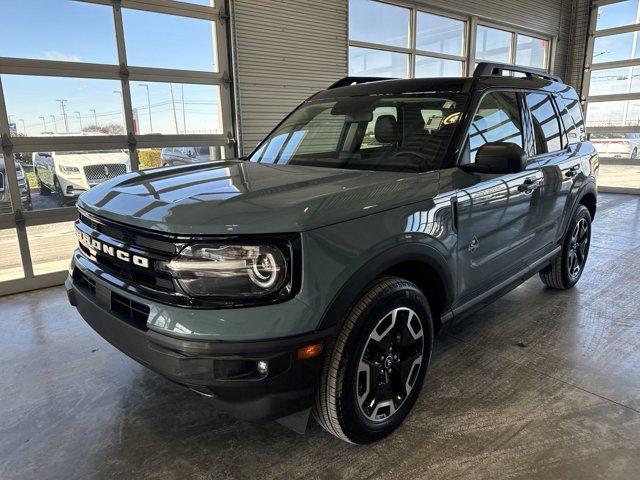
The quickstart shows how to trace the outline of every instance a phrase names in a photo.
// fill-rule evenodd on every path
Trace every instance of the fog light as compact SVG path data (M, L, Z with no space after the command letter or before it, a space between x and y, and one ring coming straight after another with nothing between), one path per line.
M266 361L258 361L257 364L257 371L262 375L266 375L268 372L268 362Z

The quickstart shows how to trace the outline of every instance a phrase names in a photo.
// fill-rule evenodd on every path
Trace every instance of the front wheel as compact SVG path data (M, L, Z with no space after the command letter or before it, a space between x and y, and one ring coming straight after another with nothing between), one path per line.
M635 146L630 156L630 159L633 160L637 159L638 155L638 150Z
M433 341L433 323L427 300L420 290L412 283L397 277L383 277L371 285L367 292L354 307L339 333L333 348L326 357L313 411L316 419L328 432L348 442L359 444L371 443L385 437L398 427L410 411L418 398L430 359Z
M563 242L563 247L561 252L549 267L540 272L540 278L548 287L562 290L571 288L577 283L583 273L588 255L591 235L591 216L587 208L583 205L579 205L570 223L568 231Z

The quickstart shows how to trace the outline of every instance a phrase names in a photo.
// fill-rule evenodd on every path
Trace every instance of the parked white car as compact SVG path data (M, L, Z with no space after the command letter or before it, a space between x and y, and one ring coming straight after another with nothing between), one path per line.
M131 165L129 155L125 150L103 150L99 151L38 152L33 154L33 162L38 184L40 188L40 194L45 196L53 194L57 195L60 204L66 204L90 188L112 178L131 171Z
M637 159L640 152L640 133L609 133L605 134L599 133L594 133L590 135L590 140L602 158L630 159L633 160Z

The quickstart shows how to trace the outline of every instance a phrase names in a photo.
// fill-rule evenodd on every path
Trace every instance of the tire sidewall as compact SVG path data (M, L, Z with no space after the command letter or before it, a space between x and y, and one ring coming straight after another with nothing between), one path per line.
M370 443L386 436L400 424L411 410L419 395L430 361L433 343L433 322L428 304L423 294L414 286L404 281L399 281L395 287L375 298L362 313L350 335L344 350L344 356L339 373L340 397L339 408L340 423L343 430L353 443ZM362 415L357 402L357 370L361 356L371 332L382 318L392 310L400 307L411 308L418 316L422 324L424 344L423 361L412 390L400 407L389 419L383 422L373 422Z
M580 279L584 271L588 257L591 244L591 216L587 208L583 205L579 205L571 220L569 227L565 236L562 254L562 279L567 288L573 287ZM588 226L588 237L589 241L582 268L577 277L573 278L569 273L569 263L568 258L570 250L571 235L577 223L582 218L586 219Z

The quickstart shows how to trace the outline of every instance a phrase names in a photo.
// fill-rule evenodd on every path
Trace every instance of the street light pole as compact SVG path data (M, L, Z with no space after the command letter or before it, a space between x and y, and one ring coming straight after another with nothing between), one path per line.
M179 134L178 127L176 109L174 98L173 87L171 82L170 85L170 90L172 107L176 134Z
M65 132L69 133L68 132L68 124L65 106L68 100L64 99L57 99L56 101L60 103L61 113L62 111L63 120L65 128Z
M82 120L81 116L81 112L77 111L73 112L76 114L77 114L80 126L80 130L82 133L83 129Z
M151 107L150 98L150 94L149 85L147 84L139 84L140 87L144 87L146 88L148 104L148 113L150 126L150 130L149 133L153 133L152 118Z

